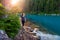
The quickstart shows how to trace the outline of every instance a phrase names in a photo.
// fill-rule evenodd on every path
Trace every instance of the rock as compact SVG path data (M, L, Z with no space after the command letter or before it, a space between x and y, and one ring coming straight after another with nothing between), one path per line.
M14 39L15 40L37 40L39 39L35 38L29 33L23 30L23 32L21 29L20 31L16 36Z
M10 40L10 39L6 33L5 31L1 30L0 31L0 40Z

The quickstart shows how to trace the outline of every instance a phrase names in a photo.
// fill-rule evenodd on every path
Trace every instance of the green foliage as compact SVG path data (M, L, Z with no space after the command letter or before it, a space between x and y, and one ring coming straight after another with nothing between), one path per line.
M6 12L4 7L0 4L0 29L5 30L9 37L14 38L16 34L17 34L19 29L20 29L20 22L19 18L16 14L12 13L14 14L9 14L10 13ZM5 16L7 16L8 15L8 17L5 18ZM6 14L5 15L5 13L6 13ZM4 18L3 19L3 17L4 17Z
M4 15L6 14L5 8L0 2L0 18Z
M42 13L40 12L49 13L60 13L60 0L30 0L29 7L28 5L30 12L37 13Z
M13 15L9 15L8 17L0 20L0 29L1 29L5 30L9 37L14 38L16 34L17 34L19 29L20 29L20 21L18 16Z
M14 15L10 15L6 20L5 22L6 24L5 30L9 36L10 37L12 38L16 36L15 35L19 32L18 31L20 28L20 21L18 16Z

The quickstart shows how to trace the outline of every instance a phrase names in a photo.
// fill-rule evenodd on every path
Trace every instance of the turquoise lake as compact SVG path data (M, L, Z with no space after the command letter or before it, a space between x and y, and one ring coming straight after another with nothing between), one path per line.
M39 25L41 24L42 26L50 31L51 31L57 34L58 35L60 35L60 16L46 16L42 15L44 16L40 15L35 15L27 14L26 17L27 19L33 22L34 22Z

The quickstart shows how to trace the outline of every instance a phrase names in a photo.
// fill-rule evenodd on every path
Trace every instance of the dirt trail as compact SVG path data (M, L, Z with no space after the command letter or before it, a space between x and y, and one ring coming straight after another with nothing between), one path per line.
M36 38L32 37L32 35L27 32L23 29L21 29L14 39L15 40L39 40ZM35 27L39 27L40 31L44 32L45 33L49 33L46 29L42 27L32 23L33 22L28 22L27 25L30 24L30 26L33 30Z
M37 38L35 38L29 33L24 30L24 28L21 28L21 29L14 39L15 40L37 40ZM27 22L27 25L30 23L30 25L33 30L34 26L33 29L32 26L30 22L29 22Z

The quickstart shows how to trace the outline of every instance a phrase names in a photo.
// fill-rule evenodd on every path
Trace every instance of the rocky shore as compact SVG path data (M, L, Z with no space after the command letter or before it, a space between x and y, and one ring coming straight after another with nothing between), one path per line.
M5 31L1 30L0 31L0 40L11 40L8 36Z

